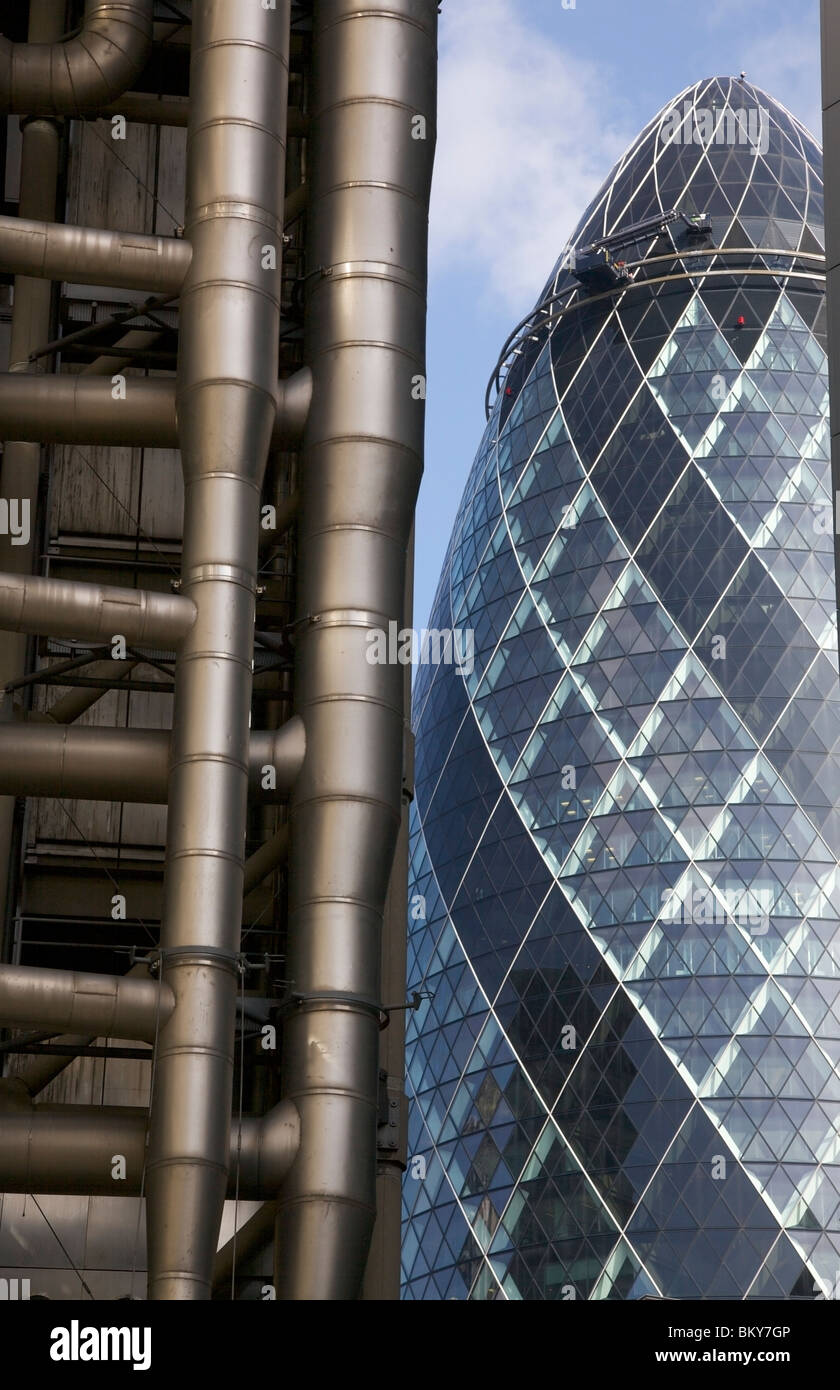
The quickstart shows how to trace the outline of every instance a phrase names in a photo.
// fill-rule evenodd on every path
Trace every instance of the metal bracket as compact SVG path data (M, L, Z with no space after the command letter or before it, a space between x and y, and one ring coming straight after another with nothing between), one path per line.
M390 1076L381 1068L378 1075L377 1151L392 1161L395 1156L404 1167L407 1162L407 1098L404 1093L402 1080Z

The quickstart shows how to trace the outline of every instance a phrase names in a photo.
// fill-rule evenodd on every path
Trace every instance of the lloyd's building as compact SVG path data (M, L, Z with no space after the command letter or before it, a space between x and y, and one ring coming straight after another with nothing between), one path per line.
M813 136L772 98L743 79L709 78L681 94L648 124L587 209L532 312L505 344L488 398L489 418L456 521L429 626L474 631L475 663L421 668L414 695L417 759L413 830L409 984L423 999L409 1026L410 1158L405 1183L404 1296L423 1299L782 1299L832 1296L840 1263L840 765L840 717L826 349L822 158Z

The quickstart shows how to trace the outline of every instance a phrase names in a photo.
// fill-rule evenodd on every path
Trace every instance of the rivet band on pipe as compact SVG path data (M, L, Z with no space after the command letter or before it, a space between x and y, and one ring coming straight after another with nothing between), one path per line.
M381 1027L383 1018L387 1019L387 1012L382 1006L360 997L339 992L308 993L293 993L285 1000L279 1001L278 1012L282 1014L301 1007L323 1005L333 1008L345 1007L350 1010L374 1016Z
M394 614L389 615L366 610L357 610L353 609L339 610L333 609L323 614L308 614L306 620L309 624L324 627L355 627L367 629L379 629L384 625L387 630L387 623L394 620Z
M148 960L159 965L160 960L170 963L184 961L195 964L205 964L209 966L225 968L232 974L244 974L248 964L246 957L242 953L226 951L222 948L207 946L194 946L184 945L172 947L161 947L149 953Z
M182 571L182 586L186 587L192 584L213 581L217 580L237 584L245 589L250 593L254 593L256 589L256 579L254 574L238 567L224 564L207 563L193 567L187 571Z

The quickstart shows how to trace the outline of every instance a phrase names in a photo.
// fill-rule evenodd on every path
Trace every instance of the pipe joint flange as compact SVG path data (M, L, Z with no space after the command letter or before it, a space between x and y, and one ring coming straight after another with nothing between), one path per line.
M149 959L157 960L158 969L161 964L165 967L175 964L187 963L192 964L203 964L211 967L224 969L235 976L244 974L248 962L241 953L227 951L222 948L206 946L185 946L161 947L150 953Z
M389 1024L389 1016L384 1007L367 999L338 991L317 993L293 992L277 1004L277 1013L281 1017L294 1011L299 1011L309 1007L326 1005L372 1016L376 1019L380 1031Z
M237 566L218 563L206 563L189 568L181 575L181 591L187 589L193 585L209 582L224 582L238 585L255 596L257 588L256 575L252 572Z
M318 267L317 273L324 279L336 281L354 278L377 279L395 283L420 295L424 293L421 281L407 268L395 263L374 261L353 261L337 262L327 266Z
M388 623L394 621L394 616L368 610L348 609L333 609L322 613L308 614L294 626L308 625L312 627L354 627L369 630L388 630Z
M53 115L45 114L39 115L35 114L33 115L21 115L19 118L19 125L21 133L31 124L38 122L51 125L60 133L62 132L65 122L63 118ZM96 116L88 118L94 120L99 118Z

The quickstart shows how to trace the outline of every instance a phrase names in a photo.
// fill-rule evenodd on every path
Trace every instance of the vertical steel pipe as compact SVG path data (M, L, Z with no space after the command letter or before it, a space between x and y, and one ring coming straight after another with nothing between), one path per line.
M276 413L290 1L278 0L275 8L218 0L197 0L193 6L186 231L194 253L181 296L177 411L186 490L182 590L196 605L198 618L180 653L176 673L162 949L164 979L175 993L175 1009L160 1034L151 1112L147 1214L150 1299L208 1299L227 1180L237 964L241 923L260 491Z
M403 667L369 664L367 632L402 619L406 557L423 456L428 205L435 138L437 0L315 0L313 15L313 92L310 127L308 360L313 372L313 399L304 444L299 544L296 706L307 729L307 758L292 801L288 970L298 1002L284 1024L283 1092L301 1112L301 1149L279 1196L275 1250L278 1299L353 1299L358 1298L375 1216L380 953L384 905L401 816L404 702Z
M10 537L0 534L0 571L30 574L37 549L37 509L41 451L38 443L18 442L14 434L4 434L5 444L0 471L0 496L7 501L15 499L30 516L30 534L26 545L12 547ZM25 122L22 133L19 215L49 222L55 221L59 155L61 140L60 126L51 119L35 119ZM11 328L9 363L12 374L30 371L29 355L50 337L52 288L48 281L17 275L15 282ZM0 797L0 960L5 960L9 951L6 938L7 902L13 835L14 799ZM62 35L66 0L31 0L28 34L30 43L45 46ZM26 662L26 636L0 633L0 688L24 674Z
M400 1300L401 1256L402 1186L407 1160L408 1099L405 1093L405 1056L406 1012L401 1008L390 1013L388 1025L380 1034L380 1071L385 1074L386 1112L379 1115L376 1196L376 1221L361 1296L368 1301ZM404 690L404 760L402 817L385 907L382 947L382 989L386 1003L399 1003L405 996L407 981L407 918L410 847L409 808L413 792L414 752L411 714L412 667L407 665L403 670ZM411 628L413 620L414 579L414 535L412 530L408 551L403 616L404 627Z

